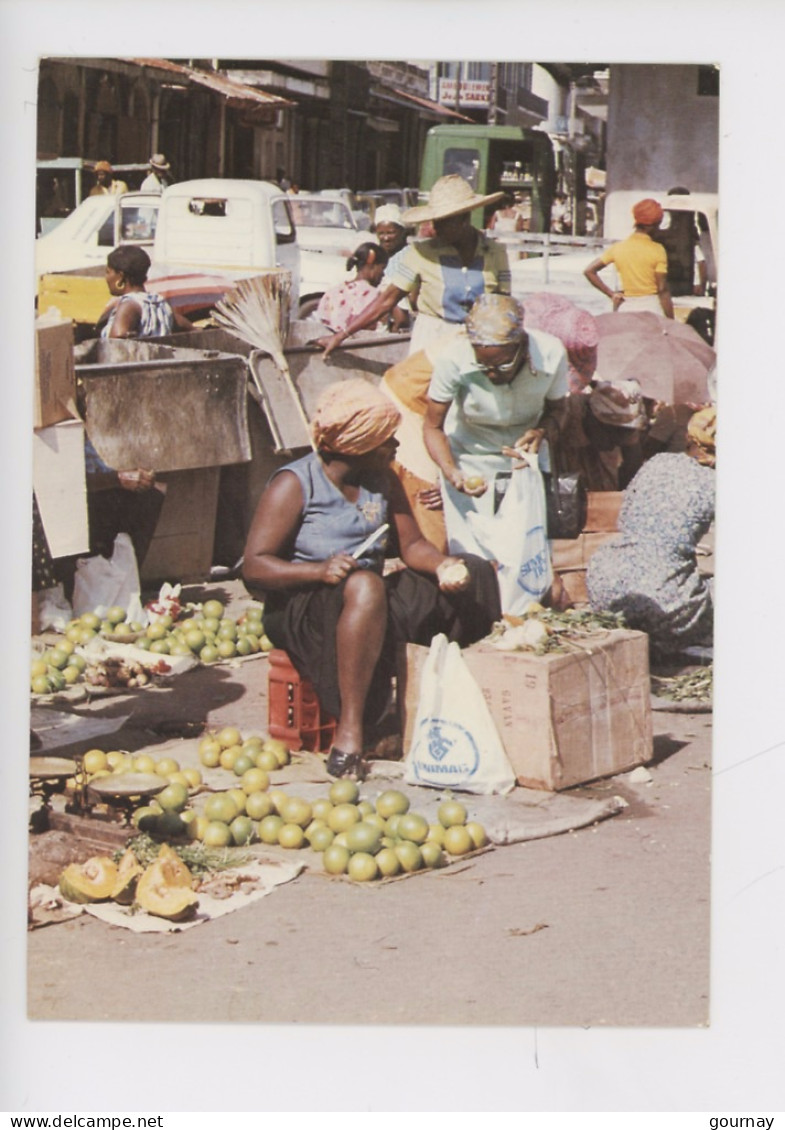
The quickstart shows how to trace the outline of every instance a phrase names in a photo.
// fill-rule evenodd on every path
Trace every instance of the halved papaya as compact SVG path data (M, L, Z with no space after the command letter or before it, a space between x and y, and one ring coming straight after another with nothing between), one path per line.
M75 903L83 904L107 900L112 897L112 893L117 880L118 870L113 860L107 857L92 857L83 864L74 863L65 868L59 879L59 889L64 898Z
M132 849L128 848L121 858L117 867L117 878L110 897L116 902L122 905L130 905L133 901L138 879L143 872L143 868L138 861Z
M137 883L135 896L137 905L149 913L170 921L183 921L193 916L198 905L198 900L192 889L192 877L186 865L168 845L162 845L158 858L146 869Z

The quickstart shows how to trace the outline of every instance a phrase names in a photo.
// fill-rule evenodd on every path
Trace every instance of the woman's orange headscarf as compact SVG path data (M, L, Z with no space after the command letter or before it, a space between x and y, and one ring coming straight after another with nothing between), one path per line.
M399 410L372 384L360 377L331 384L320 397L312 421L312 434L317 450L327 453L350 455L363 455L377 448L393 436L401 420Z

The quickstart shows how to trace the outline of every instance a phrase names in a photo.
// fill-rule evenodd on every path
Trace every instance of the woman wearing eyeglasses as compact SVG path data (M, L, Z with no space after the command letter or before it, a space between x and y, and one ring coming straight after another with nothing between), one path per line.
M466 319L466 336L457 340L437 358L430 385L424 431L427 450L441 472L449 552L468 551L493 560L494 546L484 543L473 513L494 515L511 475L521 466L520 453L537 454L544 440L555 441L566 413L568 388L566 351L559 339L539 331L523 331L523 305L507 295L483 294L473 305ZM526 515L522 513L520 529L527 530Z

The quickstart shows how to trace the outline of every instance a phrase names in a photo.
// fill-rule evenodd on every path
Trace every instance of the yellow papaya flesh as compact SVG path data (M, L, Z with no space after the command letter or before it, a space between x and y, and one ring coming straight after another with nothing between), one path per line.
M111 897L117 878L118 870L113 860L107 857L93 857L82 864L71 864L60 874L59 889L64 898L75 903L83 904L107 900Z
M186 864L172 847L164 842L160 848L157 861L161 866L162 874L167 884L176 887L181 887L191 889L193 885L193 878Z
M117 867L117 878L110 897L116 902L122 905L130 905L133 901L138 879L144 871L130 847L121 858Z
M198 905L198 899L191 888L190 871L188 875L188 885L183 885L181 876L178 882L172 883L168 872L171 873L170 861L159 858L146 869L137 883L135 901L138 906L152 915L171 921L182 921L193 916Z

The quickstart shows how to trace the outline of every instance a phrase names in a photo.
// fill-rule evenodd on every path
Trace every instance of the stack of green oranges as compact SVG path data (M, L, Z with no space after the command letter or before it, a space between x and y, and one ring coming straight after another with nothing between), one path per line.
M75 647L87 645L95 637L109 637L116 642L127 642L152 654L196 657L201 663L210 664L271 650L273 645L264 632L262 604L249 604L237 619L226 615L225 607L220 600L210 600L176 620L170 615L159 617L146 627L137 621L128 621L126 610L119 606L109 608L103 617L94 612L88 612L69 622L63 637L56 645L33 657L31 668L31 692L38 695L60 692L80 679L87 665L83 656L76 654Z
M195 815L187 830L191 837L214 847L242 846L257 838L257 824L274 811L269 790L270 773L290 763L290 752L285 743L259 735L243 736L236 726L225 726L220 730L206 734L199 743L198 754L201 764L208 769L220 768L232 772L237 779L237 787L209 795L201 813Z
M255 764L246 767L237 754L233 770L239 779L236 787L208 795L200 812L188 808L184 797L160 798L134 813L134 823L142 830L158 836L178 835L197 840L210 847L237 847L255 843L295 850L308 848L321 854L324 870L330 875L346 875L358 883L444 866L447 861L487 846L489 839L481 824L469 820L466 806L451 798L440 803L435 824L410 809L409 797L394 788L383 791L374 802L360 799L359 787L351 780L334 781L326 795L310 800L288 794L282 789L270 788L269 772ZM203 740L217 743L225 751L245 743L224 744L240 734L231 726ZM212 745L204 746L211 761L214 751Z
M356 881L368 881L443 866L448 857L457 857L486 846L489 841L484 829L478 822L468 820L467 808L456 800L446 800L439 806L437 823L430 823L423 815L410 811L409 797L397 789L384 790L374 802L359 799L359 788L354 782L342 780L331 785L327 800L331 807L322 809L320 820L326 824L330 837L314 822L306 832L312 847L323 852L323 868L332 875L345 874Z
M74 684L80 679L87 665L85 659L80 655L76 654L74 641L65 638L55 647L49 648L33 658L31 665L31 692L36 695L52 694L61 691Z
M107 635L132 642L144 627L139 623L126 621L126 610L119 606L108 608L103 618L95 612L87 612L69 622L61 640L41 654L33 657L31 668L31 690L33 694L47 694L61 691L79 681L88 664L84 657L76 653L76 647L88 645L93 638Z
M210 664L237 657L241 657L272 649L272 644L264 633L263 620L263 606L255 604L249 605L238 619L228 616L222 603L217 600L208 600L198 609L175 621L169 616L158 617L136 640L136 645L154 653L176 656L196 656L203 664Z
M76 653L76 648L87 644L99 635L114 633L116 625L126 620L126 611L118 606L109 609L103 619L96 612L87 612L69 622L63 635L56 645L33 657L31 668L31 692L37 695L59 692L79 681L88 664L84 657ZM127 633L131 639L136 631L142 629L142 624L127 624Z
M199 762L208 769L221 768L232 772L240 778L247 769L256 768L261 769L269 773L288 765L291 759L289 749L284 742L268 736L250 735L244 738L236 726L226 726L219 730L207 733L200 741L198 747Z

